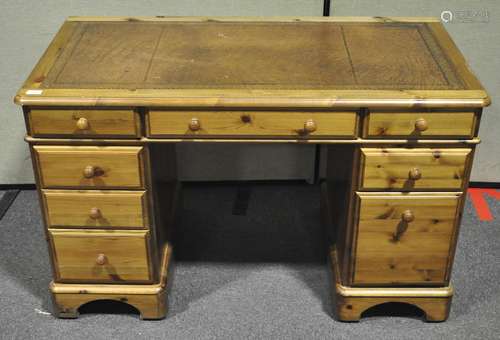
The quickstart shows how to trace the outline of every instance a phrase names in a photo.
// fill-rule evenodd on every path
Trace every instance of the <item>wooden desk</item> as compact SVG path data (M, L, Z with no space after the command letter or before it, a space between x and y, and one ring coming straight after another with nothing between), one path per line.
M23 107L46 230L54 276L50 287L59 317L76 317L79 306L92 300L109 299L126 302L136 307L143 318L154 319L166 316L166 288L172 251L170 235L179 185L176 179L175 148L178 143L323 143L328 150L328 165L323 204L331 248L332 266L336 282L336 314L340 320L358 320L362 312L373 305L391 301L415 304L425 312L427 321L442 321L448 316L452 294L450 275L477 135L482 108L491 101L438 20L425 18L92 18L68 18L14 100Z

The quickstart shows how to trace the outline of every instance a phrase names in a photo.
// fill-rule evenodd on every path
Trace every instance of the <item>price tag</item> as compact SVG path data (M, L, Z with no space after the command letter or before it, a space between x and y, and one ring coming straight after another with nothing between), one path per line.
M30 90L26 90L26 95L41 95L43 92L43 90L39 89L28 89Z

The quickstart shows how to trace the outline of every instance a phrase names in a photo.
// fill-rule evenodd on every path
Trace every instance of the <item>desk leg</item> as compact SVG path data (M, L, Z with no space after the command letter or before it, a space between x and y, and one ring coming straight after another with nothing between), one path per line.
M387 288L375 288L369 287L363 288L343 286L340 282L338 272L338 266L335 249L331 249L330 254L330 260L332 271L334 278L333 280L335 288L335 311L337 319L341 321L359 321L363 313L372 307L386 303L403 303L413 305L419 308L424 314L425 320L431 322L439 322L444 321L448 318L453 292L452 287L398 288L389 287Z
M355 241L357 237L357 221L360 215L356 202L357 192L360 188L359 182L361 157L359 146L328 146L327 171L326 182L322 184L322 200L323 216L331 246L330 258L335 279L333 280L336 316L340 321L359 321L363 313L372 307L386 303L403 303L413 305L424 311L426 321L444 321L448 318L453 292L452 286L427 286L425 281L406 287L402 285L379 284L353 285L355 251Z
M122 302L130 305L137 309L140 315L141 319L161 319L165 317L167 312L167 295L171 281L172 255L172 249L170 245L164 246L160 283L151 285L127 285L105 284L100 285L90 284L73 284L51 283L50 288L53 297L54 309L56 316L63 318L77 318L79 315L78 309L83 305L90 302L100 300L109 300Z

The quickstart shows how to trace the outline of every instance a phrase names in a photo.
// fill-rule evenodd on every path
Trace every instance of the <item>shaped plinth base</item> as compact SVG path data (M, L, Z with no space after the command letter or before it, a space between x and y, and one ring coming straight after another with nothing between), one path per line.
M365 311L372 307L386 303L404 303L414 305L423 311L426 321L436 322L445 321L448 317L453 294L453 290L451 286L445 287L422 287L416 288L386 287L382 288L364 287L351 287L343 286L340 282L339 271L334 249L330 253L332 269L334 275L335 297L335 309L337 319L341 321L359 321Z
M132 306L139 311L141 319L161 319L165 317L167 312L167 281L167 277L172 251L170 246L165 246L163 254L161 276L160 283L149 285L132 285L110 284L79 284L51 283L50 288L53 298L55 315L61 318L76 318L80 315L78 309L83 305L89 302L99 300L109 300L123 302Z

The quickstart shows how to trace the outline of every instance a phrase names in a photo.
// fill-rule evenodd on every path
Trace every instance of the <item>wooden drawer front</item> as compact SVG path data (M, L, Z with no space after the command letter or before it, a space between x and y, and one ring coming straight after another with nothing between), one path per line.
M354 284L370 285L375 284L395 285L402 284L445 284L449 258L457 222L457 210L461 194L399 193L358 193L359 215L355 258L354 277ZM412 216L414 221L408 222L404 221L403 214Z
M148 135L154 137L185 137L196 138L225 136L242 137L306 137L310 138L327 137L355 137L357 116L355 112L263 112L227 111L217 112L199 111L195 112L185 111L149 111L149 128Z
M401 284L444 284L446 280L450 253L453 247L454 235L456 229L458 209L461 193L452 194L448 193L405 193L358 193L359 217L358 223L354 273L354 283L363 285L378 284L396 285ZM412 222L404 222L404 215L414 217Z
M84 188L143 188L142 171L142 147L110 147L64 146L42 146L38 145L33 147L38 162L41 184L43 188L63 188L67 187Z
M58 190L43 190L42 192L47 212L47 225L50 227L63 227L102 228L148 228L148 217L145 191L80 191Z
M137 113L132 110L96 110L86 109L82 110L78 109L69 110L57 109L32 109L29 114L30 135L37 137L53 136L68 137L107 137L138 138L140 135L140 121Z
M362 189L387 189L406 190L429 189L459 189L463 188L469 165L469 155L473 152L469 148L451 149L430 149L426 148L418 149L388 148L362 148L362 172L360 185Z
M148 251L149 234L145 231L93 231L71 230L49 230L54 253L56 280L60 282L76 281L124 283L129 282L150 282L152 278L150 271Z
M474 136L476 120L474 112L433 112L435 113L423 112L400 113L392 112L370 112L367 118L367 127L365 130L364 137L377 138L393 137L412 138L424 138L447 137L452 138L456 137L469 138Z

